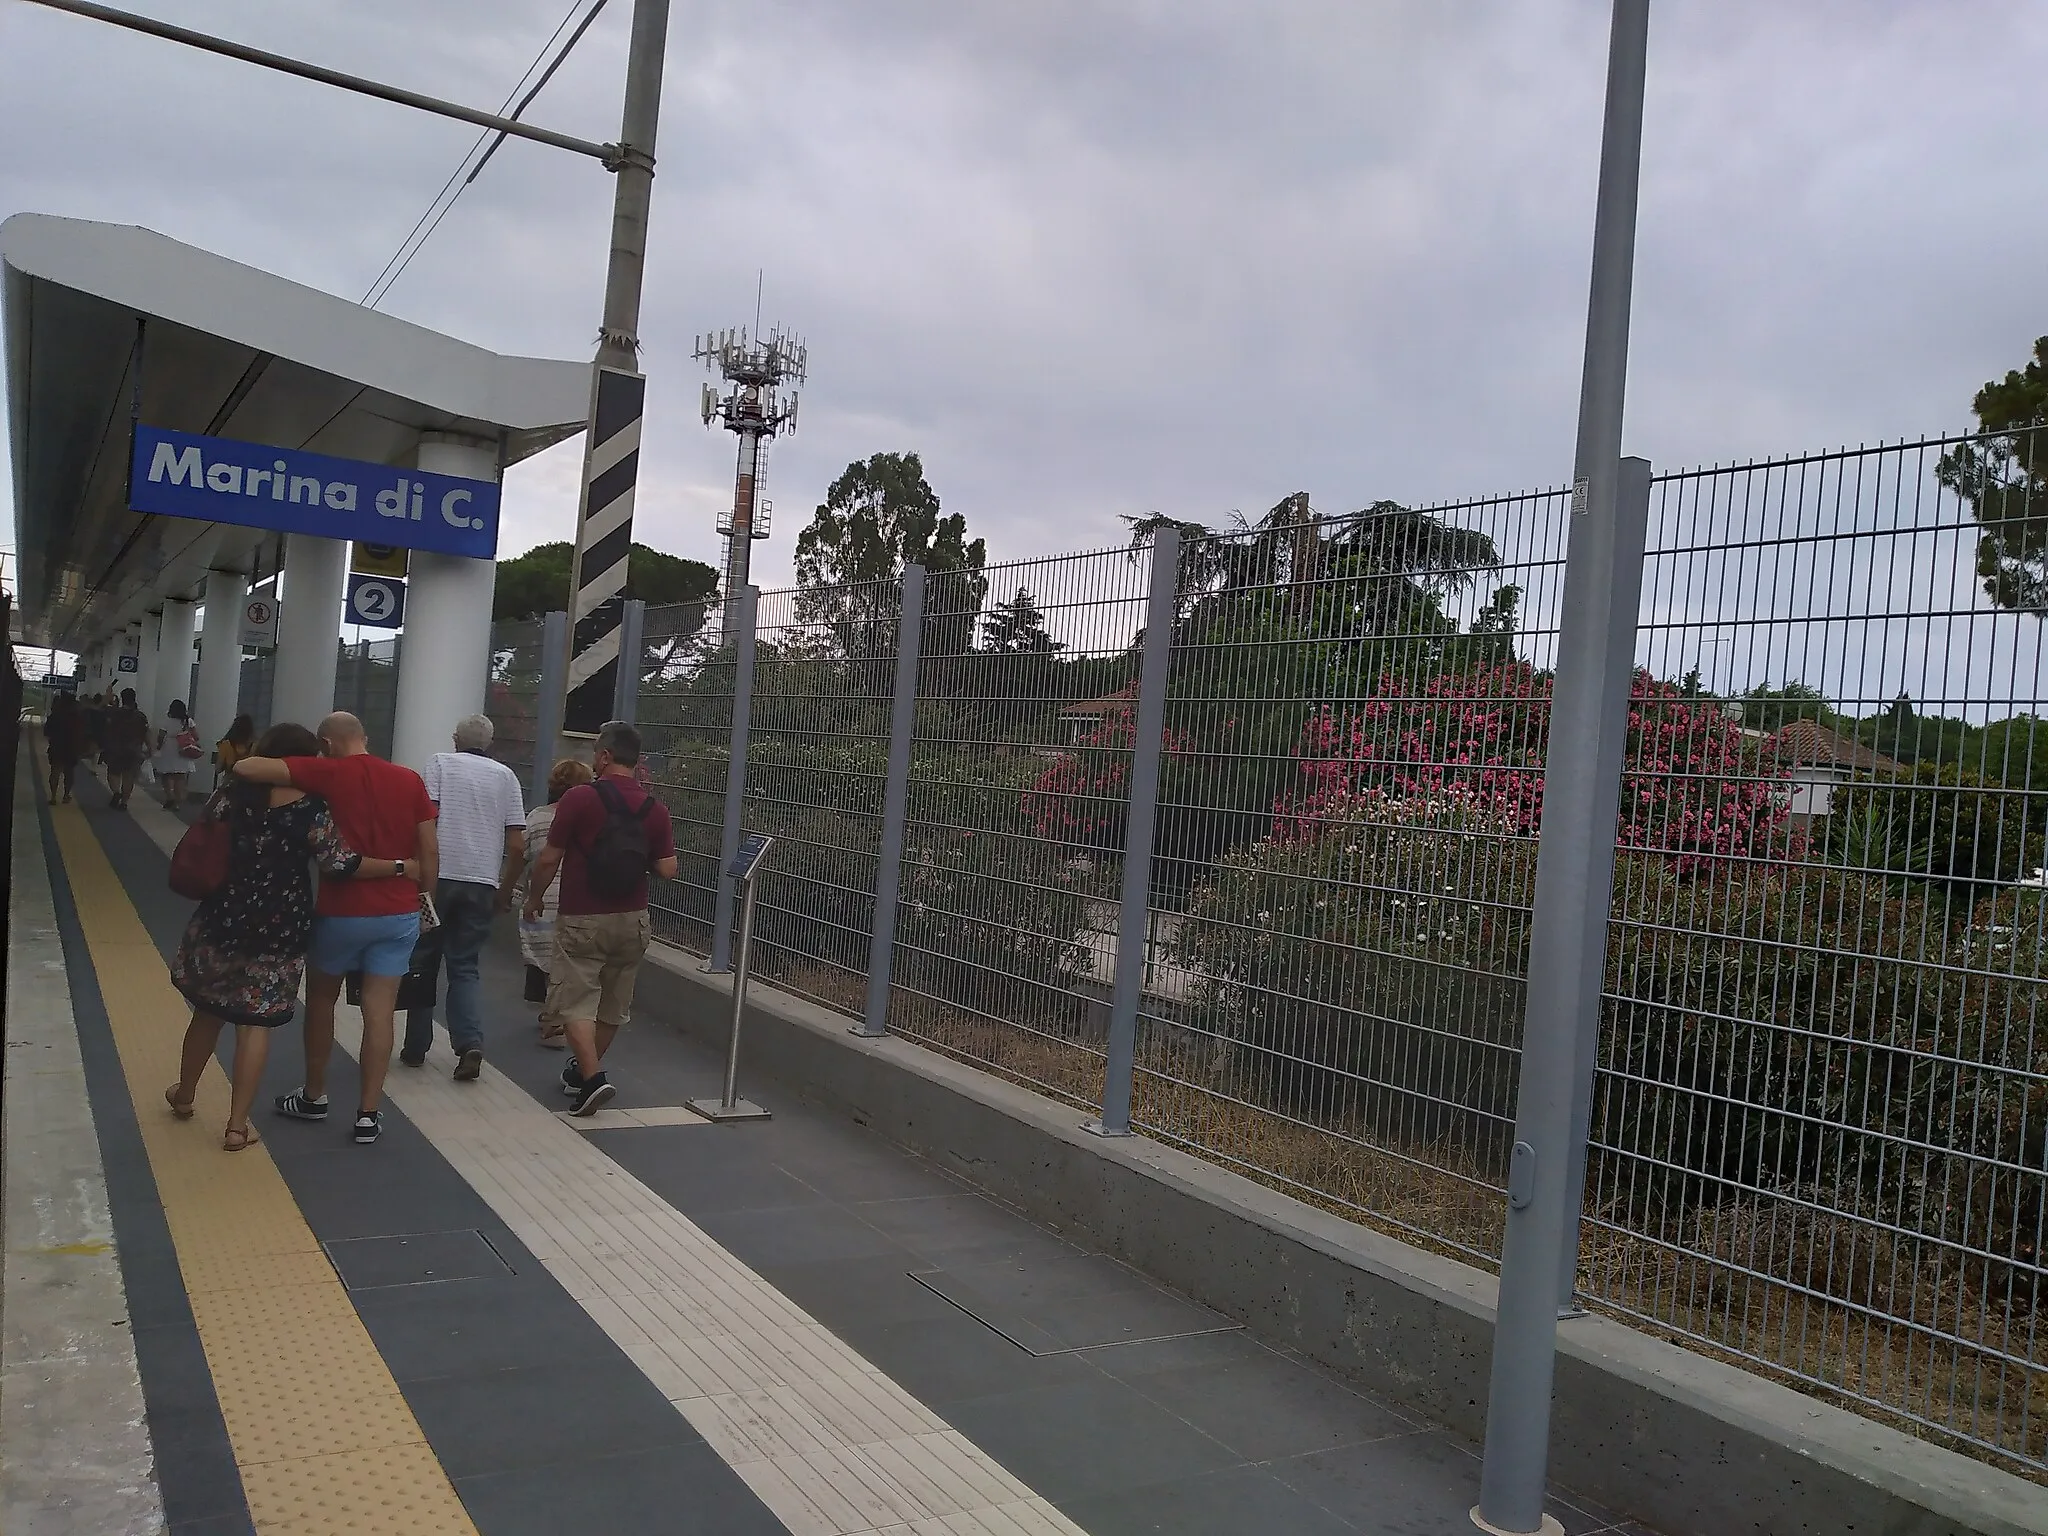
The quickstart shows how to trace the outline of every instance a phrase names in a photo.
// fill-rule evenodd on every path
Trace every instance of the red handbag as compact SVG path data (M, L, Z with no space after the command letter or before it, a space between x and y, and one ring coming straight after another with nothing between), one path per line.
M228 821L214 818L210 801L202 814L182 835L173 853L167 882L174 893L192 900L204 900L220 889L228 880L233 836Z

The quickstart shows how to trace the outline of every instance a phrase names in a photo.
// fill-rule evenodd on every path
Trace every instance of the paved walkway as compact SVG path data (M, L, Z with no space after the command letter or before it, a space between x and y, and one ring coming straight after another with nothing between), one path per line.
M104 1185L163 1516L173 1532L562 1531L1037 1536L1041 1533L1465 1533L1478 1471L1469 1447L1395 1412L1100 1255L1077 1248L847 1121L758 1083L774 1121L713 1127L680 1108L717 1085L719 1062L674 1031L674 1010L705 1003L649 972L639 1015L613 1056L621 1097L593 1128L564 1118L554 1078L564 1058L534 1046L514 948L498 945L485 967L492 1060L479 1084L453 1084L445 1040L419 1072L394 1066L385 1140L355 1148L343 1117L324 1127L266 1120L262 1147L234 1158L218 1151L226 1079L210 1072L195 1122L175 1122L162 1105L184 1020L162 966L190 909L163 884L176 819L140 801L123 817L91 783L75 805L20 818L16 838L42 838L82 1072L104 1161ZM92 1523L51 1498L24 1522L38 1474L11 1481L9 1532L162 1528L145 1507L127 1527ZM1552 1509L1572 1536L1637 1529L1560 1498ZM288 1030L273 1050L273 1090L296 1083L297 1040ZM346 1104L354 1069L338 1059L331 1092ZM74 1425L120 1448L117 1424ZM9 1106L25 1082L10 1051ZM9 1339L19 1288L9 1261Z

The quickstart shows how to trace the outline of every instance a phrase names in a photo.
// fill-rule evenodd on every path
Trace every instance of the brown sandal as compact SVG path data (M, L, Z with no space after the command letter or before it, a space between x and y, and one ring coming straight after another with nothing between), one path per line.
M164 1097L175 1117L181 1120L190 1120L196 1112L192 1099L180 1100L177 1096L180 1084L173 1084L165 1090Z
M223 1149L228 1152L239 1152L260 1144L261 1138L249 1125L241 1128L230 1126L224 1131Z
M566 1050L566 1033L564 1025L541 1025L538 1042L541 1047L552 1050Z

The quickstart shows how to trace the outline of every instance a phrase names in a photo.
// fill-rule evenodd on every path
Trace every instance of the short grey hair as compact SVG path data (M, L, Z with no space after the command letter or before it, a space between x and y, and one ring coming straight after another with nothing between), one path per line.
M494 723L485 715L478 713L463 717L456 723L453 733L454 746L460 751L488 751L493 741L495 733Z
M602 726L595 742L596 750L608 752L619 766L632 767L638 764L641 753L641 739L634 725L621 721L609 721Z

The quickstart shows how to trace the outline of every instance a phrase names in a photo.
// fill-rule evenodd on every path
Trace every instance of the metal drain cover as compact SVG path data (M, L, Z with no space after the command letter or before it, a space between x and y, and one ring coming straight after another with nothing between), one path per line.
M339 1240L322 1244L347 1289L352 1291L500 1276L513 1270L478 1229L460 1230Z

